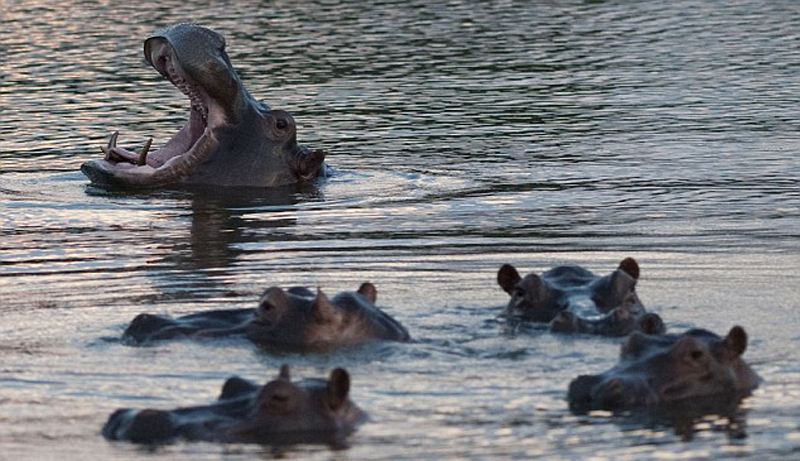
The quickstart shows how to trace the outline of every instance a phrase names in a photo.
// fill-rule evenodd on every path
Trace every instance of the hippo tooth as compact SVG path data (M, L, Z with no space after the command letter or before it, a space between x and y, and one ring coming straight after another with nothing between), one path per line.
M138 160L137 164L141 166L146 164L147 155L152 144L153 140L152 136L146 142L143 147Z
M119 134L119 131L115 131L110 138L108 143L106 147L100 146L101 150L105 155L104 160L111 160L111 149L116 147L117 142Z

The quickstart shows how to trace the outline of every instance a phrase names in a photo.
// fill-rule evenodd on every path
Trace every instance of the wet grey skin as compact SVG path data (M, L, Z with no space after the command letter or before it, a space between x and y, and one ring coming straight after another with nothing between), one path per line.
M107 146L101 147L105 158L85 162L80 169L94 184L127 188L149 188L179 184L247 187L262 187L279 186L313 180L325 172L324 151L312 150L297 144L295 120L288 112L272 109L267 105L254 99L245 88L226 55L224 38L212 30L191 24L177 24L149 37L144 44L144 57L150 65L189 98L190 106L187 124L156 152L149 152L152 139L146 142L140 154L117 146L118 133L113 134Z
M375 305L378 290L369 282L362 284L356 292L342 292L329 299L322 290L312 291L304 287L295 287L284 290L278 287L270 287L261 297L257 308L216 310L197 313L175 318L160 315L140 314L128 326L122 336L124 342L131 344L144 344L152 341L182 338L209 338L236 335L243 335L253 342L267 348L282 351L317 352L381 341L410 341L410 335L402 325Z
M720 402L728 402L730 396L740 399L755 390L762 380L742 358L747 346L747 334L741 326L734 326L724 338L704 329L693 329L680 334L649 335L637 332L632 334L622 346L619 365L599 375L581 375L570 383L568 397L571 409L576 412L599 410L615 411L645 406L683 402L689 399L716 396Z
M302 287L285 290L275 287L268 289L261 298L253 321L246 326L246 336L253 342L266 347L306 351L323 351L335 348L359 345L377 340L406 342L410 340L407 330L397 321L375 306L377 291L372 283L365 283L355 292L342 292L330 300L320 289L315 293Z
M537 322L548 323L551 331L563 333L583 333L610 336L625 336L636 330L652 334L665 332L664 321L656 314L647 312L635 291L640 272L638 264L633 258L625 258L611 274L601 277L579 266L559 266L544 272L541 276L531 273L522 278L514 266L505 263L498 271L497 282L511 297L503 313L510 318Z
M344 368L333 369L328 379L306 379L292 383L288 365L283 365L277 378L261 386L238 377L231 377L224 384L218 400L209 405L180 408L172 410L144 409L120 409L111 414L101 431L107 439L125 441L141 444L163 444L178 440L236 443L283 444L292 443L316 443L339 444L361 424L366 421L368 415L349 399L350 376Z

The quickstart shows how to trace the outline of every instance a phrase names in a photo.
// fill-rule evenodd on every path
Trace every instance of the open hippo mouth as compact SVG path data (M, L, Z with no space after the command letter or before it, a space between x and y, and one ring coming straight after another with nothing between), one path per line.
M227 123L224 109L208 93L205 88L182 67L176 49L166 37L155 36L148 39L144 46L145 59L157 71L188 97L190 104L188 122L162 148L150 153L153 138L148 139L139 153L134 152L117 146L118 131L112 135L107 145L101 148L104 154L103 160L88 162L80 168L93 182L143 186L156 186L178 181L191 175L218 147L219 143L213 134L213 129ZM198 46L195 42L195 49L223 52L225 42L220 35L206 29L209 33L202 36L209 42ZM189 70L195 70L191 66L198 57L188 53Z
M152 168L160 168L173 159L176 166L187 161L197 149L206 143L212 142L211 133L215 125L208 123L211 115L218 121L216 126L220 126L219 119L224 116L217 114L210 114L211 108L210 99L201 86L194 82L167 53L159 53L156 61L151 63L155 69L168 78L171 83L190 99L190 108L187 124L170 139L164 146L153 153L149 153L153 138L147 141L139 154L127 150L116 146L118 132L113 134L107 147L100 147L106 156L104 160L117 163L126 162L140 166L148 166Z
M104 158L87 162L80 169L93 183L139 187L153 187L174 183L238 186L276 186L314 179L324 172L324 152L297 145L295 121L289 113L279 110L272 110L265 104L253 98L245 88L226 54L224 38L212 30L191 24L177 24L147 39L144 44L144 56L147 62L189 99L188 122L158 150L150 152L152 137L138 153L117 146L118 133L114 133L106 146L102 147Z

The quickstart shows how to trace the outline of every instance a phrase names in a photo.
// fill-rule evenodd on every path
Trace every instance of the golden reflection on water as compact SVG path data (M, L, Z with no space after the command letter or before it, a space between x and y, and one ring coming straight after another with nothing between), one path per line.
M533 457L596 459L706 459L791 453L797 446L796 321L798 274L797 232L800 208L795 107L797 47L791 46L797 21L780 6L753 0L721 9L677 2L630 5L596 2L568 4L295 2L203 4L167 1L123 4L42 1L4 4L0 42L0 305L0 451L8 457L104 459L181 458L251 458L253 448L179 444L151 453L107 443L97 434L106 416L117 407L187 405L214 398L221 381L231 374L262 380L287 360L303 375L316 376L341 363L352 371L354 398L374 416L343 453L307 447L287 451L285 458L412 459L523 459ZM736 439L724 431L733 420L714 415L693 425L694 439L688 443L668 423L649 427L600 411L581 418L568 413L565 385L577 375L609 368L617 359L617 341L561 338L538 331L506 333L494 317L507 298L493 280L503 262L539 273L556 264L574 263L604 274L627 255L641 263L640 297L675 330L700 326L720 332L742 323L751 338L747 353L766 382L745 404L747 439ZM141 40L158 27L190 18L224 32L232 60L255 96L296 115L301 139L324 146L337 173L316 191L238 193L222 197L186 191L129 193L92 188L77 170L116 129L132 144L153 135L161 143L183 124L188 106L183 96L142 62ZM269 356L242 342L126 347L117 341L122 327L140 312L179 314L201 309L251 306L267 286L317 285L330 292L353 288L367 279L378 285L379 303L409 327L418 343L323 357Z

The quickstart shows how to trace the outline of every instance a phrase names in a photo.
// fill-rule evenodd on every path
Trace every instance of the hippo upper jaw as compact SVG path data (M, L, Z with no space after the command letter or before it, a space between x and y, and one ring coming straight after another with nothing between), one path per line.
M80 169L94 183L116 186L155 187L176 183L209 184L231 186L275 186L313 179L324 173L324 153L320 150L312 151L297 144L295 123L289 113L273 110L254 99L244 87L224 50L225 40L214 31L190 24L179 24L147 39L144 46L145 59L157 71L188 97L190 104L188 122L163 147L149 154L151 138L139 154L116 146L116 132L103 150L106 157L84 163Z
M94 182L99 184L147 187L155 187L183 180L196 171L220 146L219 138L214 133L214 129L229 125L236 106L242 106L242 94L249 96L236 78L234 82L230 82L226 91L207 91L201 80L193 76L202 75L203 71L190 61L183 66L175 48L166 37L156 36L145 41L145 59L164 77L190 99L188 122L162 147L154 152L148 152L150 140L140 155L116 146L116 133L104 150L105 159L86 162L80 169ZM231 69L215 69L217 79L229 80L225 75L236 74ZM219 49L219 44L205 44L203 48ZM212 92L219 98L211 97ZM208 76L201 79L209 80Z

